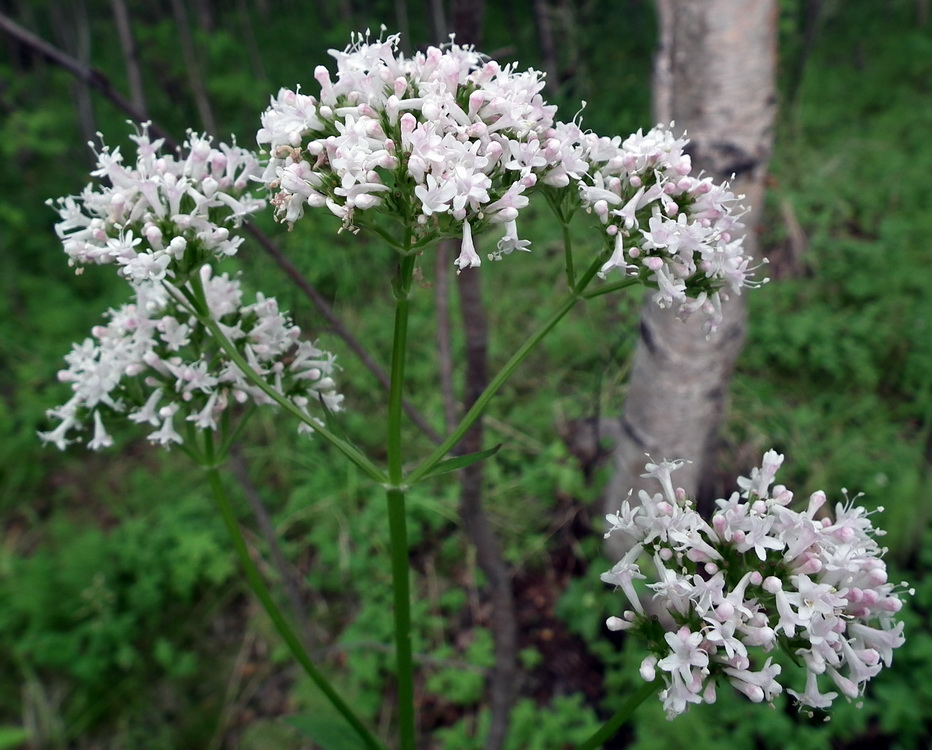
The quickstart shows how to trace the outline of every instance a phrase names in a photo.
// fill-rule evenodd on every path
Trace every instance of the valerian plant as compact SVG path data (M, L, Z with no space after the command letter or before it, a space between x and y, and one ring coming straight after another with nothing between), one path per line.
M726 185L693 173L685 142L663 126L622 139L586 132L579 121L561 122L542 96L543 74L502 65L454 42L407 57L400 54L397 35L372 40L367 33L334 54L336 74L321 66L314 71L319 94L283 89L272 98L257 135L262 155L192 133L178 154L165 154L143 125L135 136L136 163L101 145L93 182L80 195L59 200L57 230L72 265L112 265L131 287L132 301L113 311L68 356L60 376L74 391L69 401L48 413L58 423L39 437L61 449L88 432L87 446L98 451L113 444L106 425L120 417L145 426L150 442L183 450L203 465L250 584L301 665L368 748L417 746L405 496L418 481L489 457L494 450L450 458L450 452L523 360L578 302L640 284L650 288L653 301L685 317L701 315L711 336L722 319L722 301L760 284L742 245L740 200ZM824 673L847 698L856 698L904 639L895 619L901 588L889 584L870 520L851 503L839 506L834 522L817 515L825 495L814 496L805 512L792 511L790 491L770 484L782 458L772 451L732 498L721 501L711 523L701 518L670 480L676 461L646 465L664 491L609 515L610 532L629 535L631 551L602 578L624 591L632 608L606 624L647 638L649 652L640 669L647 683L581 748L593 748L612 735L640 702L658 692L671 716L698 702L714 700L717 681L728 681L754 701L770 701L780 690L780 667L769 658L752 668L751 651L782 647L806 667L805 688L791 692L802 705L825 709L836 695L818 687ZM296 419L300 429L332 444L385 493L391 548L398 700L397 743L378 738L318 669L273 600L248 553L228 501L219 468L254 407L277 407ZM563 227L567 293L537 330L521 344L470 410L430 454L419 459L406 455L402 420L409 307L416 293L415 272L424 255L442 239L459 239L458 273L532 249L522 232L521 216L535 192L542 195ZM395 303L385 465L381 466L331 427L343 407L334 357L306 339L270 296L246 302L239 280L217 270L218 262L240 250L242 223L268 203L280 221L293 226L309 210L329 210L347 232L375 234L398 259L392 286ZM591 250L572 247L568 224L579 215L595 218ZM644 561L649 561L657 581L639 589Z

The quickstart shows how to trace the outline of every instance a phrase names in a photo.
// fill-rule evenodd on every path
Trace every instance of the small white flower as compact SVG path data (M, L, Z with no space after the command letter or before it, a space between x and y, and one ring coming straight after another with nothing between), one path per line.
M481 260L476 251L473 243L471 227L468 221L463 221L463 235L460 254L454 262L458 269L458 273L467 267L479 267L481 264Z

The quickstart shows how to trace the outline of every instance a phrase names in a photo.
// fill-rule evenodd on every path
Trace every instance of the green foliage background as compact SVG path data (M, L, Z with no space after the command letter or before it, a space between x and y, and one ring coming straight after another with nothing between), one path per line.
M281 715L327 713L317 693L294 672L270 625L246 596L201 476L178 453L158 453L131 431L107 454L57 453L35 440L46 409L67 397L55 374L66 352L126 291L106 271L74 275L65 263L45 200L81 190L92 162L75 109L76 84L68 74L7 41L0 62L0 600L0 747L149 750L310 747ZM932 312L928 165L932 163L932 24L920 25L922 1L828 3L808 36L805 0L784 0L781 18L781 113L763 236L779 277L751 296L751 335L734 380L720 476L744 473L769 446L789 455L781 478L803 497L815 489L865 491L868 504L881 505L894 576L912 579L918 589L906 613L908 640L892 669L875 679L861 709L844 705L827 725L798 715L781 702L771 711L726 696L668 724L656 704L643 706L623 741L637 748L782 748L927 747L932 735L931 633L932 543L928 529L932 483ZM611 563L601 556L598 536L571 530L597 518L601 473L589 480L557 433L570 420L620 411L638 306L635 297L594 303L565 321L496 401L487 428L505 447L489 466L487 503L520 582L546 581L559 596L552 622L584 642L591 661L584 676L603 680L592 695L567 689L542 644L528 635L522 657L528 676L508 747L554 749L582 739L636 680L637 648L608 638L601 625L619 602L596 578ZM390 592L382 498L323 446L299 440L285 422L263 416L252 426L241 452L271 514L290 568L300 578L312 638L329 670L360 711L377 722L390 710ZM457 527L457 489L449 479L414 492L410 511L416 564L416 651L423 656L420 696L436 748L479 748L488 717L482 702L482 670L493 658L479 573ZM314 87L312 73L331 47L344 48L351 30L396 25L396 3L363 2L188 4L197 49L222 137L253 144L258 114L279 86ZM560 73L551 96L571 118L585 98L584 122L596 132L621 135L650 125L648 84L655 29L649 2L556 3ZM288 254L380 361L388 361L389 336L384 324L391 257L375 244L336 235L337 222L315 216L288 234L266 222ZM524 230L535 242L535 254L483 267L495 361L499 361L560 291L557 229L541 210ZM200 126L169 2L129 3L152 117L175 135ZM339 353L349 405L345 429L377 455L380 394L368 374L257 247L247 245L238 261L247 285L276 294L308 334ZM126 80L109 2L0 2L0 10L74 55L81 41L66 30L86 17L90 62L125 92ZM426 259L412 327L411 394L424 413L439 422L431 259ZM498 59L542 66L530 0L487 4L484 48ZM92 93L94 125L110 143L127 143L126 116ZM411 46L430 39L427 13L408 3ZM569 580L559 559L569 548L579 577ZM214 10L209 32L194 7ZM256 528L244 501L242 523Z

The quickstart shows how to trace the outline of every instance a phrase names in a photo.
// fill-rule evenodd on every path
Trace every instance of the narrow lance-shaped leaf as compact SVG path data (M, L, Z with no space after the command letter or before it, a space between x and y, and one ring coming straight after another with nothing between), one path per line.
M498 452L501 448L503 444L499 444L491 448L477 452L449 458L440 462L432 469L424 475L424 478L436 476L456 471L490 457Z

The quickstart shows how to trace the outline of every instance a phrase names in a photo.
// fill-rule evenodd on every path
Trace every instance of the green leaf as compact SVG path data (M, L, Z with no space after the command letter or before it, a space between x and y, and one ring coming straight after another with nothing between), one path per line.
M485 459L493 455L499 451L502 446L501 443L492 448L477 452L454 457L446 459L440 462L432 469L425 474L423 478L433 477L461 469Z
M365 750L365 743L346 722L336 717L307 714L285 718L285 721L325 750Z
M0 727L0 750L13 750L20 747L28 741L28 734L23 728L17 727Z

